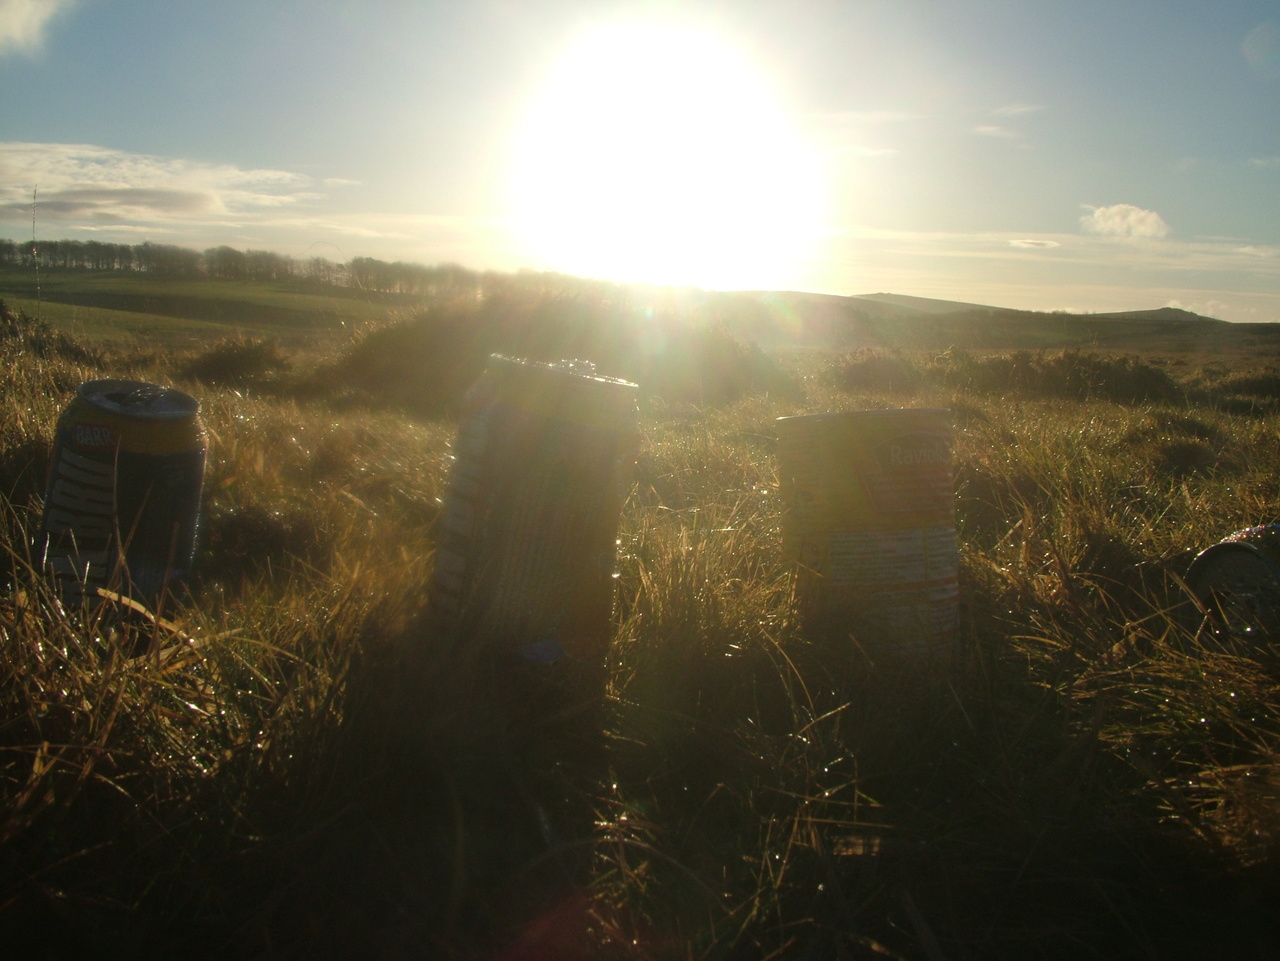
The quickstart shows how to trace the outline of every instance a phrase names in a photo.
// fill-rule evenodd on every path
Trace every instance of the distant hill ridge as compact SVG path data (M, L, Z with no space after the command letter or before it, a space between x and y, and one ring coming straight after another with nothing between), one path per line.
M871 302L888 305L927 314L941 314L973 311L1023 313L1007 308L1001 308L973 303L951 301L915 296L887 293L876 293L852 296L849 300Z
M848 300L883 304L924 314L935 315L980 311L984 313L1025 316L1063 316L1064 312L1031 311L922 297L887 293L853 295ZM1065 315L1095 319L1177 321L1210 321L1225 323L1216 319L1179 308L1163 307L1162 308L1132 311L1117 311L1098 313L1071 313Z
M538 308L579 317L586 329L603 329L643 314L661 326L713 321L741 343L780 349L923 349L1028 350L1065 349L1182 352L1248 351L1252 356L1280 358L1280 323L1231 323L1174 307L1089 314L1033 311L883 292L855 296L799 291L721 291L614 284L554 274L460 272L456 278L442 267L421 276L441 280L439 288L389 291L312 280L264 281L169 277L142 271L43 270L37 289L33 269L0 270L0 299L71 331L111 339L128 334L206 340L237 332L263 337L301 336L384 320L393 311L415 311L484 293L485 303L508 304L515 315Z
M785 315L790 321L772 328L758 323L753 330L739 324L734 332L767 346L815 348L945 349L952 347L992 350L1084 349L1183 352L1245 349L1260 355L1280 352L1280 324L1235 324L1175 307L1099 313L1082 313L1033 311L883 292L850 296L804 292L754 292L746 294L774 316Z

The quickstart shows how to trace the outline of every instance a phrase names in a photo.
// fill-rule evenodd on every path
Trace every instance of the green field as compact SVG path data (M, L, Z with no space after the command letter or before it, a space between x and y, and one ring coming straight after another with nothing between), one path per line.
M282 283L150 279L144 275L47 271L37 281L31 271L0 271L0 299L67 332L91 341L198 343L239 333L298 339L349 328L384 319L389 311L415 306L411 298L338 287L311 287Z
M1280 377L1262 331L1202 332L1139 354L1090 340L1029 351L1040 331L1013 331L1010 343L938 343L878 318L880 343L770 351L742 342L711 301L679 300L647 313L618 292L514 289L478 302L412 305L235 285L81 285L69 275L40 294L46 327L11 310L0 324L0 493L4 509L0 603L0 935L16 956L737 959L1276 958L1280 947L1280 654L1274 637L1215 633L1180 581L1198 550L1280 514ZM615 611L599 687L565 691L509 666L501 650L443 643L427 599L459 402L491 350L546 359L578 357L639 381L642 440L620 520ZM852 624L819 638L795 617L773 420L793 413L936 406L951 409L963 617L955 650L941 660L901 655ZM209 445L197 566L187 598L141 615L110 599L97 612L65 611L29 558L56 421L80 381L118 375L175 385L199 397ZM0 297L33 312L15 278Z

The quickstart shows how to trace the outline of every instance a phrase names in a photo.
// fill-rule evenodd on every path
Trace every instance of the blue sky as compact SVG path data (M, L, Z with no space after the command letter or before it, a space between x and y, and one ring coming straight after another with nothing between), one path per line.
M0 0L0 236L30 240L32 189L38 190L37 235L267 249L293 255L459 263L479 269L560 269L633 279L853 293L885 291L1035 309L1096 311L1177 305L1234 321L1280 321L1280 8L1273 1L1203 0L1034 2L1030 0L711 2L263 0Z

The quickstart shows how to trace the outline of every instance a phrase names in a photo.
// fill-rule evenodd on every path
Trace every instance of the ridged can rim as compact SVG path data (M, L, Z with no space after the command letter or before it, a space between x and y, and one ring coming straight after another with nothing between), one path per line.
M134 380L120 379L102 379L82 382L77 389L77 397L98 410L117 416L141 420L175 421L192 419L199 414L199 402L193 397L177 389Z

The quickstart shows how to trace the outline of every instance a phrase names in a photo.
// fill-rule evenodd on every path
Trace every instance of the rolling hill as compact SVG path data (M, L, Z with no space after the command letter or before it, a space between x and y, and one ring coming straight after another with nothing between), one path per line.
M940 349L951 347L986 350L1078 348L1100 350L1210 354L1243 352L1280 359L1280 324L1235 324L1172 307L1089 314L1031 311L887 293L845 296L801 292L773 293L756 292L754 297L791 319L780 332L790 338L790 346L847 348Z
M1280 360L1280 324L1234 324L1171 307L1092 314L1048 313L882 292L852 296L795 291L671 291L618 287L606 298L613 308L598 305L596 323L610 323L620 303L639 309L660 300L676 315L717 319L737 339L766 348L832 348L1028 350L1071 348L1120 351L1247 354ZM243 283L230 281L163 279L109 273L55 272L42 276L38 293L31 275L0 271L0 298L69 332L92 339L182 340L191 343L239 334L292 340L340 332L429 305L422 296L296 283ZM559 276L560 295L591 301L601 284ZM528 286L528 296L543 296L537 276L493 275L491 282L508 291Z

